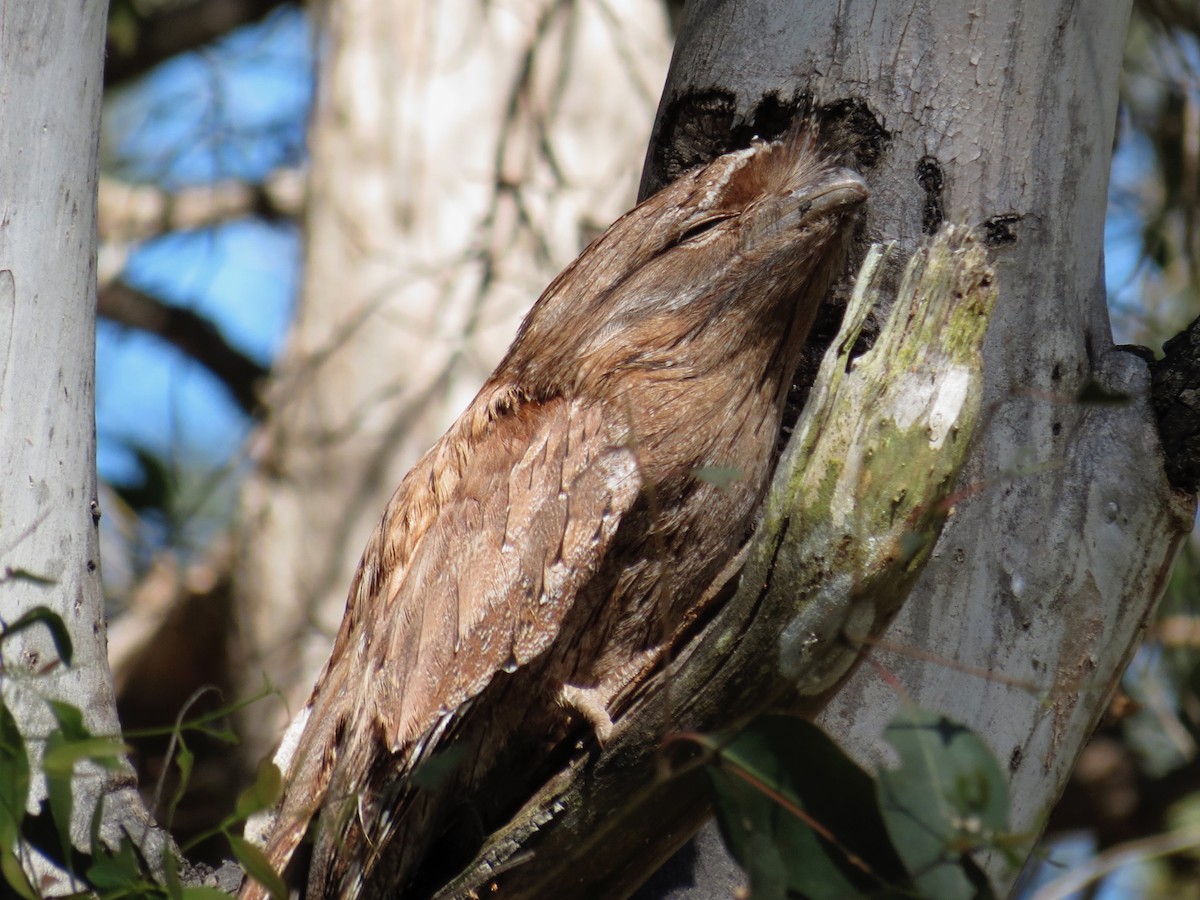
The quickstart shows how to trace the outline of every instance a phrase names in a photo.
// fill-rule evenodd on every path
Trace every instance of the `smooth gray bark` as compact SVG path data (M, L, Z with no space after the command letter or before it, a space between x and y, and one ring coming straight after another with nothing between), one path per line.
M0 687L36 765L43 739L54 723L45 700L63 700L79 708L93 734L119 735L107 657L97 528L100 514L96 489L94 399L96 198L102 58L107 7L105 0L73 5L35 0L0 1L0 473L0 619L9 624L34 606L47 606L64 620L75 649L71 667L60 665L48 631L36 626L5 641ZM76 770L72 835L78 846L87 847L88 823L98 798L105 797L104 838L114 840L124 826L141 836L147 821L127 763L112 771L81 763ZM49 896L70 889L66 874L47 871L41 889ZM27 808L34 813L46 790L36 774Z
M983 373L981 346L996 298L995 279L980 241L966 229L946 227L933 244L909 259L898 290L884 261L895 248L875 247L860 268L841 328L824 360L774 477L761 522L749 546L732 597L718 588L709 619L674 642L668 664L622 691L609 707L616 727L604 746L577 754L508 823L489 836L473 861L436 896L446 899L487 893L493 881L507 898L544 897L558 890L573 896L622 897L639 885L703 820L709 795L697 734L726 732L795 697L823 693L859 660L859 650L890 621L920 574L946 516L946 503L980 422ZM871 350L850 361L859 336L889 288L897 298ZM707 896L706 879L694 878L696 887Z
M1113 348L1106 310L1103 271L1103 226L1122 52L1130 3L1029 2L986 6L957 0L853 4L702 0L688 5L659 114L657 141L672 106L691 93L726 92L732 101L731 127L752 126L763 98L809 94L815 107L847 100L864 103L890 137L870 177L868 237L915 245L937 214L991 234L1001 295L985 352L990 423L962 478L963 497L900 617L873 653L919 705L949 713L979 732L1008 767L1012 780L1013 832L1037 835L1161 595L1178 543L1191 527L1195 499L1169 491L1147 402L1148 374L1143 360ZM818 719L858 758L873 767L886 758L879 736L901 698L866 665L831 698ZM1092 381L1132 399L1125 405L1088 405L1075 399ZM956 671L940 659L1035 683L1033 694L994 678Z

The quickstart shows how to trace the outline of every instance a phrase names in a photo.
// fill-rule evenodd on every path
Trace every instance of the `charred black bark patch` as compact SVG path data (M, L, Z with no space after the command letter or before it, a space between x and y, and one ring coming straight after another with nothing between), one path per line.
M932 156L925 156L917 163L916 174L918 183L926 195L922 211L922 232L928 236L934 235L944 222L944 173L938 160Z
M817 121L828 154L841 163L862 171L874 167L885 152L891 137L864 100L857 98L843 98L819 106L811 95L800 91L787 98L776 91L765 93L752 104L748 115L740 115L737 97L733 92L715 87L691 90L669 101L662 115L660 128L654 138L639 192L639 201L645 199L692 168L706 164L722 154L749 146L753 140L774 140L784 135L797 118L806 117Z
M1006 213L991 217L983 222L982 227L985 243L990 247L996 247L1016 243L1019 238L1016 226L1024 218L1016 213Z
M662 115L660 129L654 140L639 194L640 202L690 169L704 164L736 147L733 136L736 113L736 97L731 92L713 88L689 92L670 101Z
M832 145L848 156L842 162L861 170L873 169L883 156L891 141L891 135L883 126L864 100L857 98L843 98L822 106L815 111L815 116L820 122L822 132Z

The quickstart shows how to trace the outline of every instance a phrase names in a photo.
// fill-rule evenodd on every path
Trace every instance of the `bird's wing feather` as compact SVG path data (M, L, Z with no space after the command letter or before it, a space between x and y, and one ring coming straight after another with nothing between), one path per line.
M486 390L400 484L363 555L334 649L306 711L306 725L286 770L294 787L283 799L267 851L272 864L281 872L299 843L313 814L327 800L336 766L364 764L358 753L373 742L369 731L360 732L344 747L343 726L358 709L372 715L390 751L398 753L427 734L442 716L480 693L497 672L526 664L550 646L579 588L595 574L621 519L640 493L642 477L624 428L598 404L555 398L542 403L525 401L497 416ZM258 898L262 888L248 883L242 896Z
M495 421L478 441L457 482L442 501L438 515L412 549L404 575L378 613L376 627L384 646L368 657L383 664L375 676L376 717L389 748L395 753L427 731L442 716L478 694L498 672L523 666L550 647L581 586L595 574L622 517L636 499L642 486L636 455L625 436L628 431L598 404L553 399L544 403L528 403Z

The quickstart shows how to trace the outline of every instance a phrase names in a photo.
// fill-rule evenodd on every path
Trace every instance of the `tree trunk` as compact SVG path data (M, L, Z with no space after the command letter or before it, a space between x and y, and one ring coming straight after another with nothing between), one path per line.
M840 688L809 700L808 710L869 769L887 764L882 731L905 699L959 720L981 735L1011 776L1011 831L1028 851L1139 639L1195 512L1194 497L1171 493L1148 403L1149 374L1142 358L1112 347L1104 294L1102 230L1116 106L1116 82L1129 5L1116 3L1077 17L1071 4L1024 4L1019 10L984 12L959 0L880 9L773 2L730 4L714 0L689 6L677 43L643 183L649 191L680 170L758 135L776 133L794 107L808 108L856 140L872 191L865 238L895 240L910 251L947 221L969 225L989 245L1001 293L985 348L985 414L975 450L962 471L954 512L897 621L867 652L878 665L860 666ZM722 679L694 679L722 642L694 650L703 636L679 655L672 688L689 699L636 706L595 761L578 760L485 845L472 872L457 880L446 895L497 879L511 896L538 896L552 883L587 893L607 884L634 884L652 868L659 852L702 820L704 797L656 780L650 764L664 720L687 731ZM997 852L987 864L996 891L1007 892L1016 873ZM778 630L759 647L763 660L779 656ZM535 847L519 866L500 870Z
M1177 548L1192 525L1196 499L1169 491L1147 397L1150 377L1141 358L1112 347L1103 274L1103 225L1116 115L1117 85L1130 2L1102 4L1082 14L1072 2L1026 3L994 8L953 0L874 7L764 1L739 4L691 2L677 42L647 168L647 180L660 177L655 164L684 131L677 123L699 116L731 131L754 124L780 100L810 94L814 105L862 103L888 134L883 155L871 173L868 236L913 246L943 219L980 228L990 242L1001 292L985 351L989 421L961 478L962 497L908 603L871 656L893 673L907 696L921 706L947 713L980 733L1011 774L1012 832L1036 837L1139 640L1165 585ZM880 733L904 698L872 668L864 666L826 702L817 719L858 759L873 768L887 758ZM1130 399L1116 404L1081 401L1093 383ZM951 663L1030 682L1037 691L951 667Z
M81 709L85 726L94 734L116 736L119 731L107 658L98 539L99 509L96 486L94 402L96 195L101 78L107 2L93 0L72 13L63 4L7 0L0 2L0 180L0 442L0 532L3 550L0 580L0 619L9 626L34 607L43 606L63 620L74 650L71 666L62 665L48 629L37 625L4 640L3 701L14 716L37 773L46 734L55 726L47 700L62 701ZM135 788L132 769L125 761L110 771L85 761L76 766L71 833L77 847L89 847L89 825L96 803L104 797L103 837L113 845L123 833L144 835L148 820ZM67 874L44 871L43 891L50 896L71 889ZM26 808L33 814L47 794L44 780L36 773ZM147 854L157 862L162 844Z
M317 105L311 130L312 180L307 227L306 280L294 329L269 400L271 413L258 445L258 465L245 492L245 526L239 590L252 649L249 682L258 687L264 670L298 710L330 648L357 559L390 494L417 457L435 441L471 398L511 339L520 317L555 273L633 200L639 158L669 54L664 9L656 0L526 0L500 5L473 0L339 0L328 5ZM256 751L265 753L277 738L282 719L255 715Z

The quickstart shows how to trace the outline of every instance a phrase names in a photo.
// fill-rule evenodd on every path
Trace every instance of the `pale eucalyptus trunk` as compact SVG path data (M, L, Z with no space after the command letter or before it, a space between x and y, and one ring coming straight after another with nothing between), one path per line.
M96 199L102 59L108 2L93 0L72 6L23 0L0 1L0 473L0 619L8 626L39 605L62 619L73 646L72 665L62 665L48 628L37 624L4 640L0 691L25 740L34 773L26 810L35 814L47 791L38 769L45 738L55 724L47 700L62 701L82 710L84 725L94 734L120 738L111 677L108 667L98 537L99 510L95 457L94 378L96 287ZM97 802L104 801L102 837L113 843L125 830L139 838L147 834L147 816L136 791L132 768L123 760L111 770L84 761L75 767L71 835L78 848L89 847L89 823ZM71 891L70 876L27 858L47 896ZM157 840L147 846L147 855L157 862L163 844Z
M796 101L811 109L840 108L880 127L877 159L870 169L866 241L892 240L912 252L944 221L967 225L987 241L1000 293L985 346L983 414L975 448L960 472L953 513L896 621L867 652L896 678L890 685L877 665L860 665L840 688L807 704L820 723L869 769L888 764L882 732L906 698L959 720L981 734L1011 776L1011 832L1029 850L1154 610L1180 542L1190 529L1196 501L1169 489L1147 397L1150 379L1143 359L1113 346L1106 308L1103 269L1103 223L1116 113L1116 88L1130 4L1025 3L985 8L958 0L881 5L712 2L689 4L678 38L643 185L661 184L664 158L705 145L719 151L771 123L771 111ZM634 710L596 762L568 770L483 849L473 868L448 893L485 884L531 841L539 852L500 878L512 896L536 896L550 885L632 884L703 817L703 798L627 774L653 747L664 720L683 728L715 720L708 708L733 676L709 660L710 651L743 659L756 657L744 641L731 656L727 643L702 639L679 655L666 716L653 700ZM988 865L995 889L1006 893L1017 872L996 853ZM671 894L710 897L715 863L701 859L705 879ZM779 630L758 629L760 658L780 660ZM1090 385L1129 398L1125 403L1085 403L1077 399ZM800 691L822 685L800 671Z
M1104 291L1103 226L1117 106L1117 84L1131 3L1021 2L999 5L943 0L888 4L757 2L733 4L701 0L688 5L660 112L689 91L721 89L733 95L737 124L750 119L763 96L810 94L817 106L846 99L863 100L891 138L871 177L868 235L914 247L924 236L934 161L941 172L945 220L982 227L997 238L991 252L1001 292L985 349L987 422L959 482L963 493L921 579L873 657L889 669L916 704L950 714L980 733L1012 776L1012 831L1032 838L1039 833L1136 646L1163 590L1176 550L1192 524L1196 499L1169 490L1147 398L1149 374L1141 358L1113 347ZM827 703L817 719L858 759L873 768L887 758L880 734L902 700L873 667L863 666ZM1075 398L1091 381L1132 399L1125 405L1082 405ZM999 678L963 673L940 659L1032 683L1032 693ZM1011 878L997 858L992 871L1002 892Z

